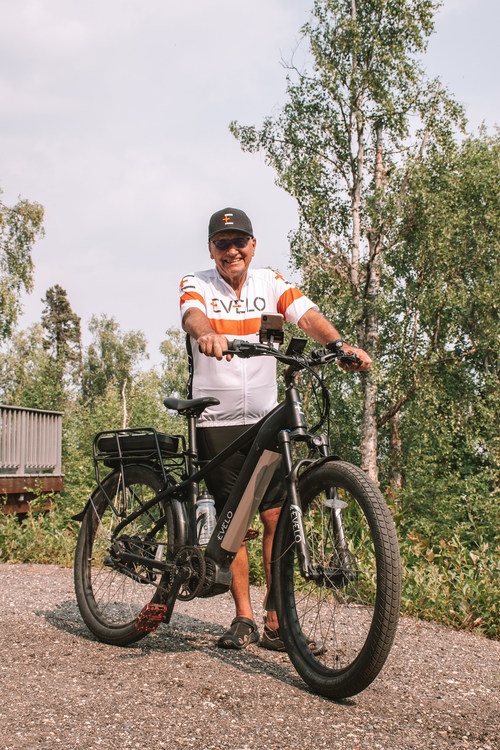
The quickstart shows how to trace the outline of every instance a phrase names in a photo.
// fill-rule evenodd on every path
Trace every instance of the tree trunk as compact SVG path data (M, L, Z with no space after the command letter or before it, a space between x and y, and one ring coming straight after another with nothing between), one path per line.
M361 424L361 467L370 477L374 482L378 483L377 440L376 413L376 406L377 388L375 380L372 373L369 371L363 374L363 404Z
M398 412L390 419L390 480L391 490L395 504L398 505L401 501L401 493L403 484L402 465L401 431L400 422L400 412Z
M375 187L376 201L376 213L374 217L373 226L368 232L369 254L365 292L364 331L363 347L375 360L377 355L379 334L378 327L378 298L380 290L380 273L383 233L381 215L381 205L384 180L384 170L382 152L382 139L383 131L381 125L377 125L376 130ZM363 402L361 448L361 465L373 481L378 482L377 439L377 383L375 371L371 369L363 375Z
M351 214L352 218L352 238L350 268L351 284L355 294L359 294L359 265L361 230L361 224L360 213L363 182L364 156L364 120L357 101L357 95L353 95L353 100L357 102L353 112L355 121L356 135L356 155L352 162ZM357 61L356 53L354 50L351 55L352 75L351 87L354 92L356 87ZM351 0L351 16L354 22L357 16L356 0ZM353 134L351 129L350 137L352 140Z
M123 409L123 413L122 428L125 429L128 427L128 418L127 405L126 392L127 378L125 378L123 384L122 391Z

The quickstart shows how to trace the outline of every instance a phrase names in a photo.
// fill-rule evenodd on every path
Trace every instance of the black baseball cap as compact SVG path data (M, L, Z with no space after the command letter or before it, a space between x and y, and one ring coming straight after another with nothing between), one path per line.
M253 237L253 230L252 225L247 215L242 210L234 208L228 207L215 212L210 218L208 230L208 237L209 241L215 235L220 232L227 231L239 231Z

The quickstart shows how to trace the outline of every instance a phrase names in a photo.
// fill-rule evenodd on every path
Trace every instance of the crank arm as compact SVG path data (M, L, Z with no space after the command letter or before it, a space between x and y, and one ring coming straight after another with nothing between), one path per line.
M191 569L186 566L179 568L173 580L165 601L166 610L162 622L169 623L172 615L177 596L182 586L189 578L191 574Z

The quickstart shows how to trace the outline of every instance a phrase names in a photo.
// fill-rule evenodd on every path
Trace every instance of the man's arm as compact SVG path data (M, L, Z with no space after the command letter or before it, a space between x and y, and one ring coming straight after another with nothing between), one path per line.
M313 338L319 343L323 345L342 338L336 328L322 315L314 309L310 309L298 320L298 325L309 337ZM353 370L362 371L367 370L371 366L372 360L370 356L363 350L345 343L342 348L347 353L354 353L361 361L361 365L351 364L343 364L339 362L340 367L345 370Z
M219 361L223 359L222 351L227 350L228 342L226 337L216 333L209 321L207 316L198 308L188 308L182 319L182 324L184 331L195 339L200 347L201 351L208 356L216 357ZM233 355L227 355L225 359L230 360Z

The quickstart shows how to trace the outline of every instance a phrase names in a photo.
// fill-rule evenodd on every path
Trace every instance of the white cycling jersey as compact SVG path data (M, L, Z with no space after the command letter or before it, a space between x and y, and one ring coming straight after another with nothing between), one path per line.
M309 309L318 310L317 306L278 273L269 269L248 269L239 300L233 288L221 277L216 267L208 270L184 276L180 285L181 320L187 310L194 307L206 314L214 330L229 339L238 338L257 343L261 313L281 313L286 320L296 324ZM219 405L207 408L198 419L198 426L221 426L253 424L267 414L277 403L276 364L273 357L259 357L244 359L234 357L228 362L225 358L221 361L200 353L195 339L188 337L188 352L190 376L188 391L189 397L215 396L220 401Z

